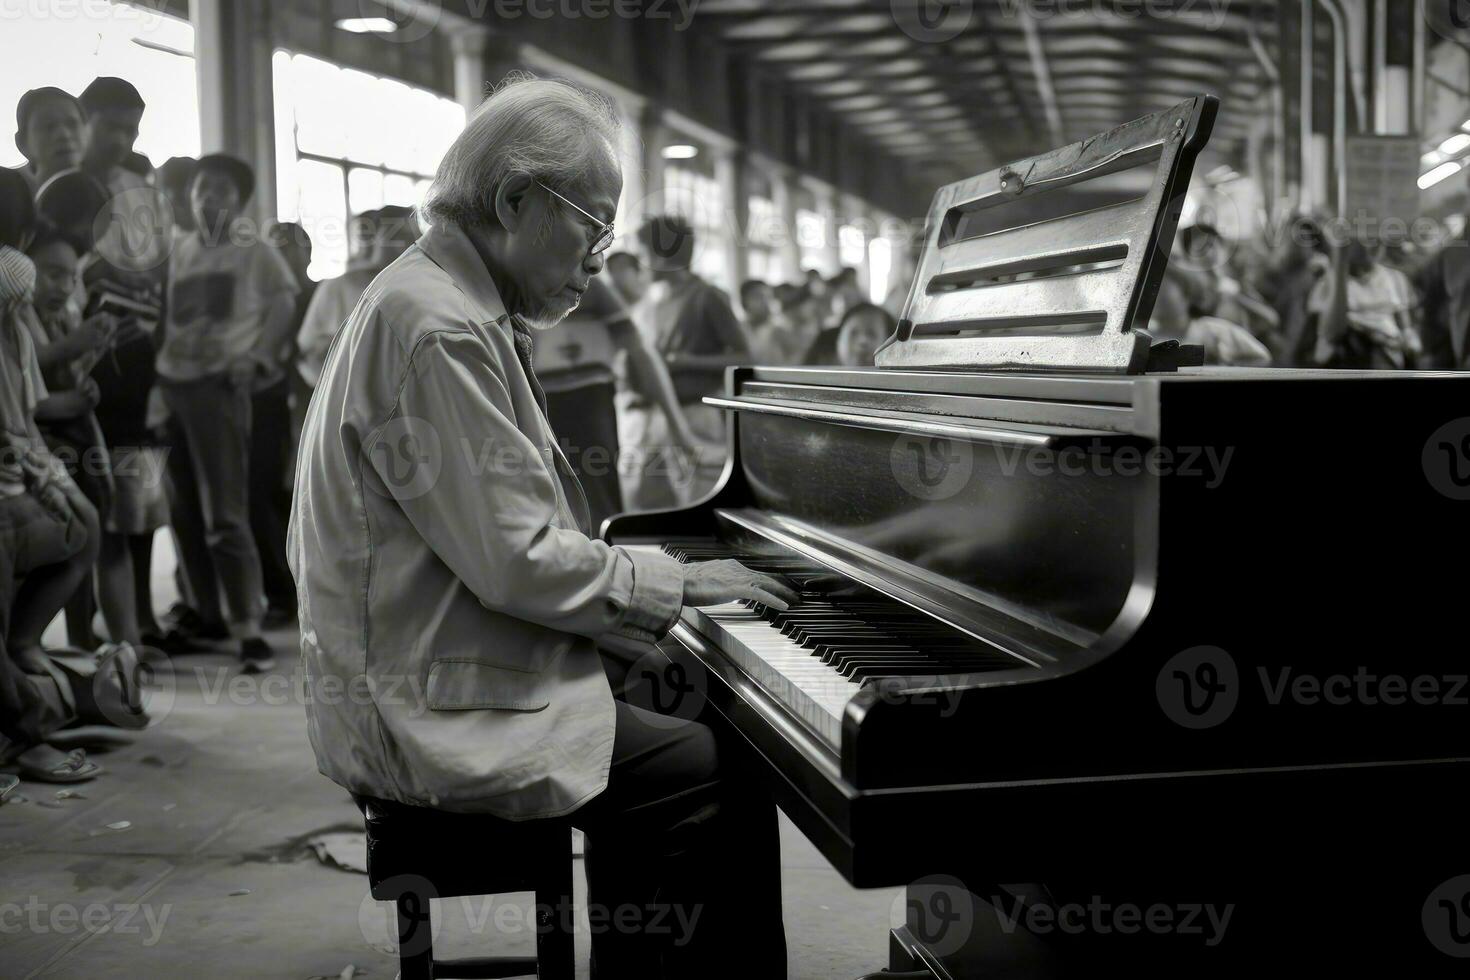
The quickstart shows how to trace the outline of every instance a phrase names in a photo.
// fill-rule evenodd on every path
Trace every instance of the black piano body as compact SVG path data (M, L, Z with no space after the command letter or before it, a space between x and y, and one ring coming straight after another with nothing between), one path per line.
M689 610L664 648L700 669L712 708L762 761L779 806L854 886L911 885L939 875L977 883L1150 872L1203 877L1306 867L1360 873L1357 862L1391 842L1392 860L1423 869L1426 893L1466 857L1453 846L1470 752L1458 556L1466 553L1470 375L1198 368L1160 375L1086 376L756 368L730 372L730 458L721 486L689 509L616 517L604 530L609 542L638 546L713 539L740 556L785 556L833 573L827 583L846 596L871 589L996 652L999 661L982 671L871 679L843 708L835 742L721 647L720 627Z
M689 609L662 648L708 702L710 717L756 757L782 810L854 886L907 886L906 922L894 928L892 965L951 977L1091 975L1105 954L1176 977L1257 964L1274 943L1296 949L1295 966L1334 956L1360 967L1370 951L1428 958L1422 976L1470 956L1470 858L1462 845L1461 790L1470 774L1470 732L1460 559L1470 541L1470 374L1201 368L1145 332L1196 157L1206 142L1218 103L1204 95L1111 131L938 189L903 317L871 369L734 368L717 403L728 410L728 465L716 490L687 509L615 517L603 530L613 544L664 548L689 560L728 554L798 578L811 610ZM1161 895L1178 908L1207 893L1242 909L1225 943L1201 945L1180 930L1044 930L1064 911ZM985 908L1025 910L1032 928L1008 926Z

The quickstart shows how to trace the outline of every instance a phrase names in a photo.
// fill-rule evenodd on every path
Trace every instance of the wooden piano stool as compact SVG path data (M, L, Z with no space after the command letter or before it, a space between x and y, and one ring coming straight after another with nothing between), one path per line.
M564 927L563 915L571 912L573 900L571 827L551 822L515 823L481 815L457 814L356 796L367 829L367 859L371 895L378 900L395 902L401 980L432 980L436 977L491 978L535 976L543 980L574 980L574 932ZM436 961L433 954L431 899L523 892L535 893L536 955L532 957L481 957Z

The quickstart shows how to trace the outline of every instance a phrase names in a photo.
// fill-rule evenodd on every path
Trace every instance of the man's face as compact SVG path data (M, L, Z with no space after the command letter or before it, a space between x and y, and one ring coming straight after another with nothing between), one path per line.
M52 316L59 315L77 285L78 256L72 247L64 242L54 241L33 252L31 256L36 267L37 275L34 306L43 315Z
M143 109L103 109L93 114L87 122L86 156L92 163L111 167L121 166L132 152L138 135Z
M80 109L73 103L58 97L48 98L32 111L24 132L19 134L18 147L44 180L59 172L79 166L82 154L84 122Z
M196 223L202 234L217 235L226 230L240 208L239 191L233 180L227 175L216 170L205 170L196 175L191 191L191 204Z
M516 229L508 234L507 271L514 283L522 308L515 310L533 329L547 329L557 324L576 308L590 281L604 266L605 254L589 255L590 247L600 231L600 226L534 182L526 193ZM622 182L617 165L610 160L595 169L579 184L558 191L602 223L614 219Z

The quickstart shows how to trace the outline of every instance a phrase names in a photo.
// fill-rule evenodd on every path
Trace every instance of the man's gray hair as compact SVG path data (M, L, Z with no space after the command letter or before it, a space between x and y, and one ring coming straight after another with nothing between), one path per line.
M450 222L465 227L495 225L494 194L505 179L516 176L532 177L558 190L574 185L594 168L609 160L616 166L620 157L621 125L612 103L599 93L559 80L543 79L513 71L471 115L464 130L445 153L421 210L428 223Z

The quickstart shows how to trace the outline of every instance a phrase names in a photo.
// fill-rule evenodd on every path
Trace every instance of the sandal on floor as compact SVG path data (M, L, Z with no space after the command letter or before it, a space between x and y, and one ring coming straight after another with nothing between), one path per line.
M101 766L87 759L84 751L79 749L69 752L64 760L49 766L25 759L34 749L20 755L13 761L12 766L20 777L26 781L55 784L69 784L82 782L92 779L103 771Z

